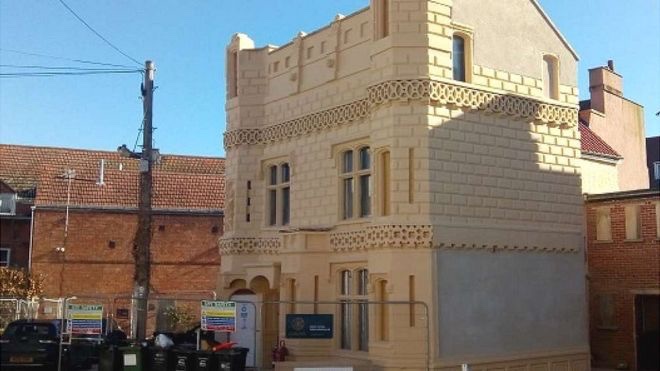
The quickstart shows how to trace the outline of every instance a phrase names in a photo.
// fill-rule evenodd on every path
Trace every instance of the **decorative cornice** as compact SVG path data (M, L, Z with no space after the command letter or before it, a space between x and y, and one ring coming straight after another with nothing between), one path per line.
M398 100L427 99L433 102L484 111L488 113L497 113L506 114L521 119L528 119L540 124L546 124L555 126L572 127L577 124L578 116L578 108L565 105L545 103L528 97L494 92L472 87L454 84L443 81L425 80L393 80L374 85L368 88L369 101L372 106Z
M264 144L295 137L326 129L331 129L356 120L366 117L369 113L369 105L367 99L360 99L353 102L310 114L291 120L268 126L262 129L254 128L231 130L224 133L224 148L228 149L238 145L249 144Z
M230 130L224 133L224 149L246 144L266 144L340 126L365 117L379 105L394 101L417 100L429 100L435 103L453 105L459 107L480 110L490 113L506 114L521 119L531 120L538 124L544 124L566 128L576 126L578 118L577 108L567 105L542 102L533 98L489 91L476 87L460 85L449 82L425 79L414 79L410 80L392 80L373 85L367 88L367 98L362 98L350 103L306 115L262 128L250 128Z
M463 249L464 250L485 250L493 252L505 250L508 251L535 252L569 253L575 253L579 251L578 247L551 247L537 246L515 245L480 244L445 242L440 242L436 247L440 249L455 250Z
M403 248L432 248L432 225L379 225L377 226L369 226L361 230L330 233L330 244L333 251L338 252L388 248L402 249Z
M235 255L258 254L265 254L269 255L278 254L281 246L281 242L280 238L266 238L244 237L233 237L231 238L221 238L219 241L219 249L220 255Z

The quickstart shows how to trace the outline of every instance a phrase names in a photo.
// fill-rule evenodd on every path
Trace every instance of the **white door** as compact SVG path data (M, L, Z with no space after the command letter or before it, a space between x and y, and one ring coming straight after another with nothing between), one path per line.
M256 331L256 312L254 303L256 300L256 295L252 294L241 294L237 295L233 295L230 300L238 302L237 305L236 331L230 335L230 340L237 343L237 346L249 348L249 352L247 356L246 366L251 367L255 367L255 358L257 342Z

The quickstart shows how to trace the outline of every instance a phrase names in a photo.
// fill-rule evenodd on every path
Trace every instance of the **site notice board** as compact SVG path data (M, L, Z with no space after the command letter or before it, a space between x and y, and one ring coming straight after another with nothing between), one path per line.
M219 301L201 300L201 328L205 331L228 332L235 332L236 328L236 302L228 301Z
M67 329L70 334L88 335L98 335L102 334L103 306L101 305L90 305L68 304L67 309L67 320L68 318Z

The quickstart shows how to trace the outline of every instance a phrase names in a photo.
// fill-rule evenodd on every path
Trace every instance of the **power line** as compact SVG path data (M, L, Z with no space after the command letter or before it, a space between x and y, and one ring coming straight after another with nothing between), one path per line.
M135 59L124 52L117 47L99 33L95 30L83 19L64 2L64 0L59 0L60 3L73 15L91 31L110 46L118 52L137 64L141 66L142 64Z
M86 71L108 71L108 68L88 68L72 66L53 66L31 65L27 65L5 64L0 64L0 67L5 67L21 69L33 69L56 70L63 70ZM131 67L131 71L135 70L135 68Z
M31 77L42 77L65 76L74 76L89 75L112 74L120 74L139 73L143 73L143 70L107 70L103 71L91 71L69 72L20 72L4 73L0 73L0 78L8 78Z
M29 52L17 50L0 48L0 51L2 51L24 55L41 57L46 58L62 60L65 60L78 63L87 64L106 66L113 67L130 68L134 68L133 66L129 66L125 65L115 64L99 62L92 61L80 59L75 59L63 57L44 54L38 53Z

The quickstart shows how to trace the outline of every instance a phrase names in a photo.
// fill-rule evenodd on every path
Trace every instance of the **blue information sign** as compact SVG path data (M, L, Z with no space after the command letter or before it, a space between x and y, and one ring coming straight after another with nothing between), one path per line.
M295 339L329 339L333 338L333 315L329 314L286 314L286 338Z

